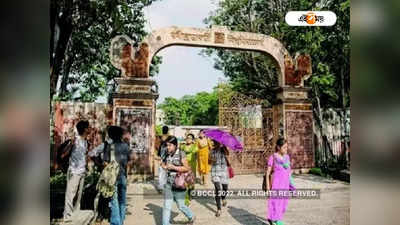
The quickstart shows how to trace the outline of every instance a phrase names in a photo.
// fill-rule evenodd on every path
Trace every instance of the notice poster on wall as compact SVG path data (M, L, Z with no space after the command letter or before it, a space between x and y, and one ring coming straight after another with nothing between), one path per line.
M131 136L130 143L130 148L133 152L138 153L145 153L149 152L150 146L150 137L151 115L151 109L135 108L136 109L130 108L117 108L116 110L117 120L117 124L130 132Z
M262 109L261 105L247 105L249 106L241 107L240 106L239 112L240 120L242 127L247 128L262 128Z

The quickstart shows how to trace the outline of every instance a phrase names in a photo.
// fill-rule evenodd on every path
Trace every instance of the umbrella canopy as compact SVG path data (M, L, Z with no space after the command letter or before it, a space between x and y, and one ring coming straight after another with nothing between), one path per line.
M224 145L230 149L237 151L242 151L243 149L243 147L239 140L235 137L229 133L218 129L206 129L208 130L204 130L204 135Z

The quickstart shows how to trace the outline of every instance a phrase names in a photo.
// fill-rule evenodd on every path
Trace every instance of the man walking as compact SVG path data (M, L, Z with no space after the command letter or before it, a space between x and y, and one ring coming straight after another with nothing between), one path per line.
M67 175L67 186L65 196L64 217L64 221L70 220L72 214L76 209L80 209L80 204L83 188L86 169L86 163L87 143L86 139L88 135L89 131L89 121L79 121L76 126L78 132L78 136L75 139L73 148L70 157L69 161L69 165ZM75 207L74 206L73 201L77 193L78 190L78 194L76 202Z
M159 170L158 173L159 178L158 183L159 181L157 188L156 188L159 193L161 193L164 188L164 186L166 183L166 172L161 166L161 164L165 162L167 154L167 144L166 140L167 140L169 136L168 131L169 133L169 129L168 126L163 126L162 129L162 136L157 138L159 138L159 145L157 149L157 155L156 159L158 162L159 167L158 170Z

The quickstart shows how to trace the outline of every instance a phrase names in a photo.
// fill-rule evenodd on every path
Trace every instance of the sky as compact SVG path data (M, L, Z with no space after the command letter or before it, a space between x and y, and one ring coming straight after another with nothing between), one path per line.
M204 91L210 92L218 83L219 79L224 79L222 72L213 68L213 59L199 55L201 48L176 46L172 46L163 49L156 54L163 57L159 73L154 79L158 82L160 96L157 103L161 103L166 97L170 97L179 98L188 94L192 95L199 92ZM164 0L155 2L150 6L145 8L145 16L147 20L146 29L148 31L170 26L194 27L203 28L207 26L202 22L216 7L215 0Z

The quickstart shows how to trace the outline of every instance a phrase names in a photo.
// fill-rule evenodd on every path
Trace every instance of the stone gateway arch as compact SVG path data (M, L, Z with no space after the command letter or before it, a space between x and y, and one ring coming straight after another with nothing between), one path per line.
M116 79L118 89L112 94L113 102L113 119L115 124L125 127L132 133L131 148L138 156L135 172L143 174L154 174L153 158L155 134L155 109L158 91L155 87L155 81L149 78L149 71L152 58L162 49L171 46L206 47L230 49L261 52L270 56L275 62L278 73L278 86L276 92L279 101L272 107L273 127L273 140L283 135L288 141L290 154L294 164L294 168L306 170L314 166L313 133L313 122L311 102L308 97L309 88L304 87L304 82L311 74L311 56L298 54L293 58L280 41L268 35L253 33L232 31L225 27L219 26L213 26L209 28L192 28L172 26L152 31L141 43L134 43L127 35L119 35L112 39L110 49L110 60L113 66L121 71L121 78Z

